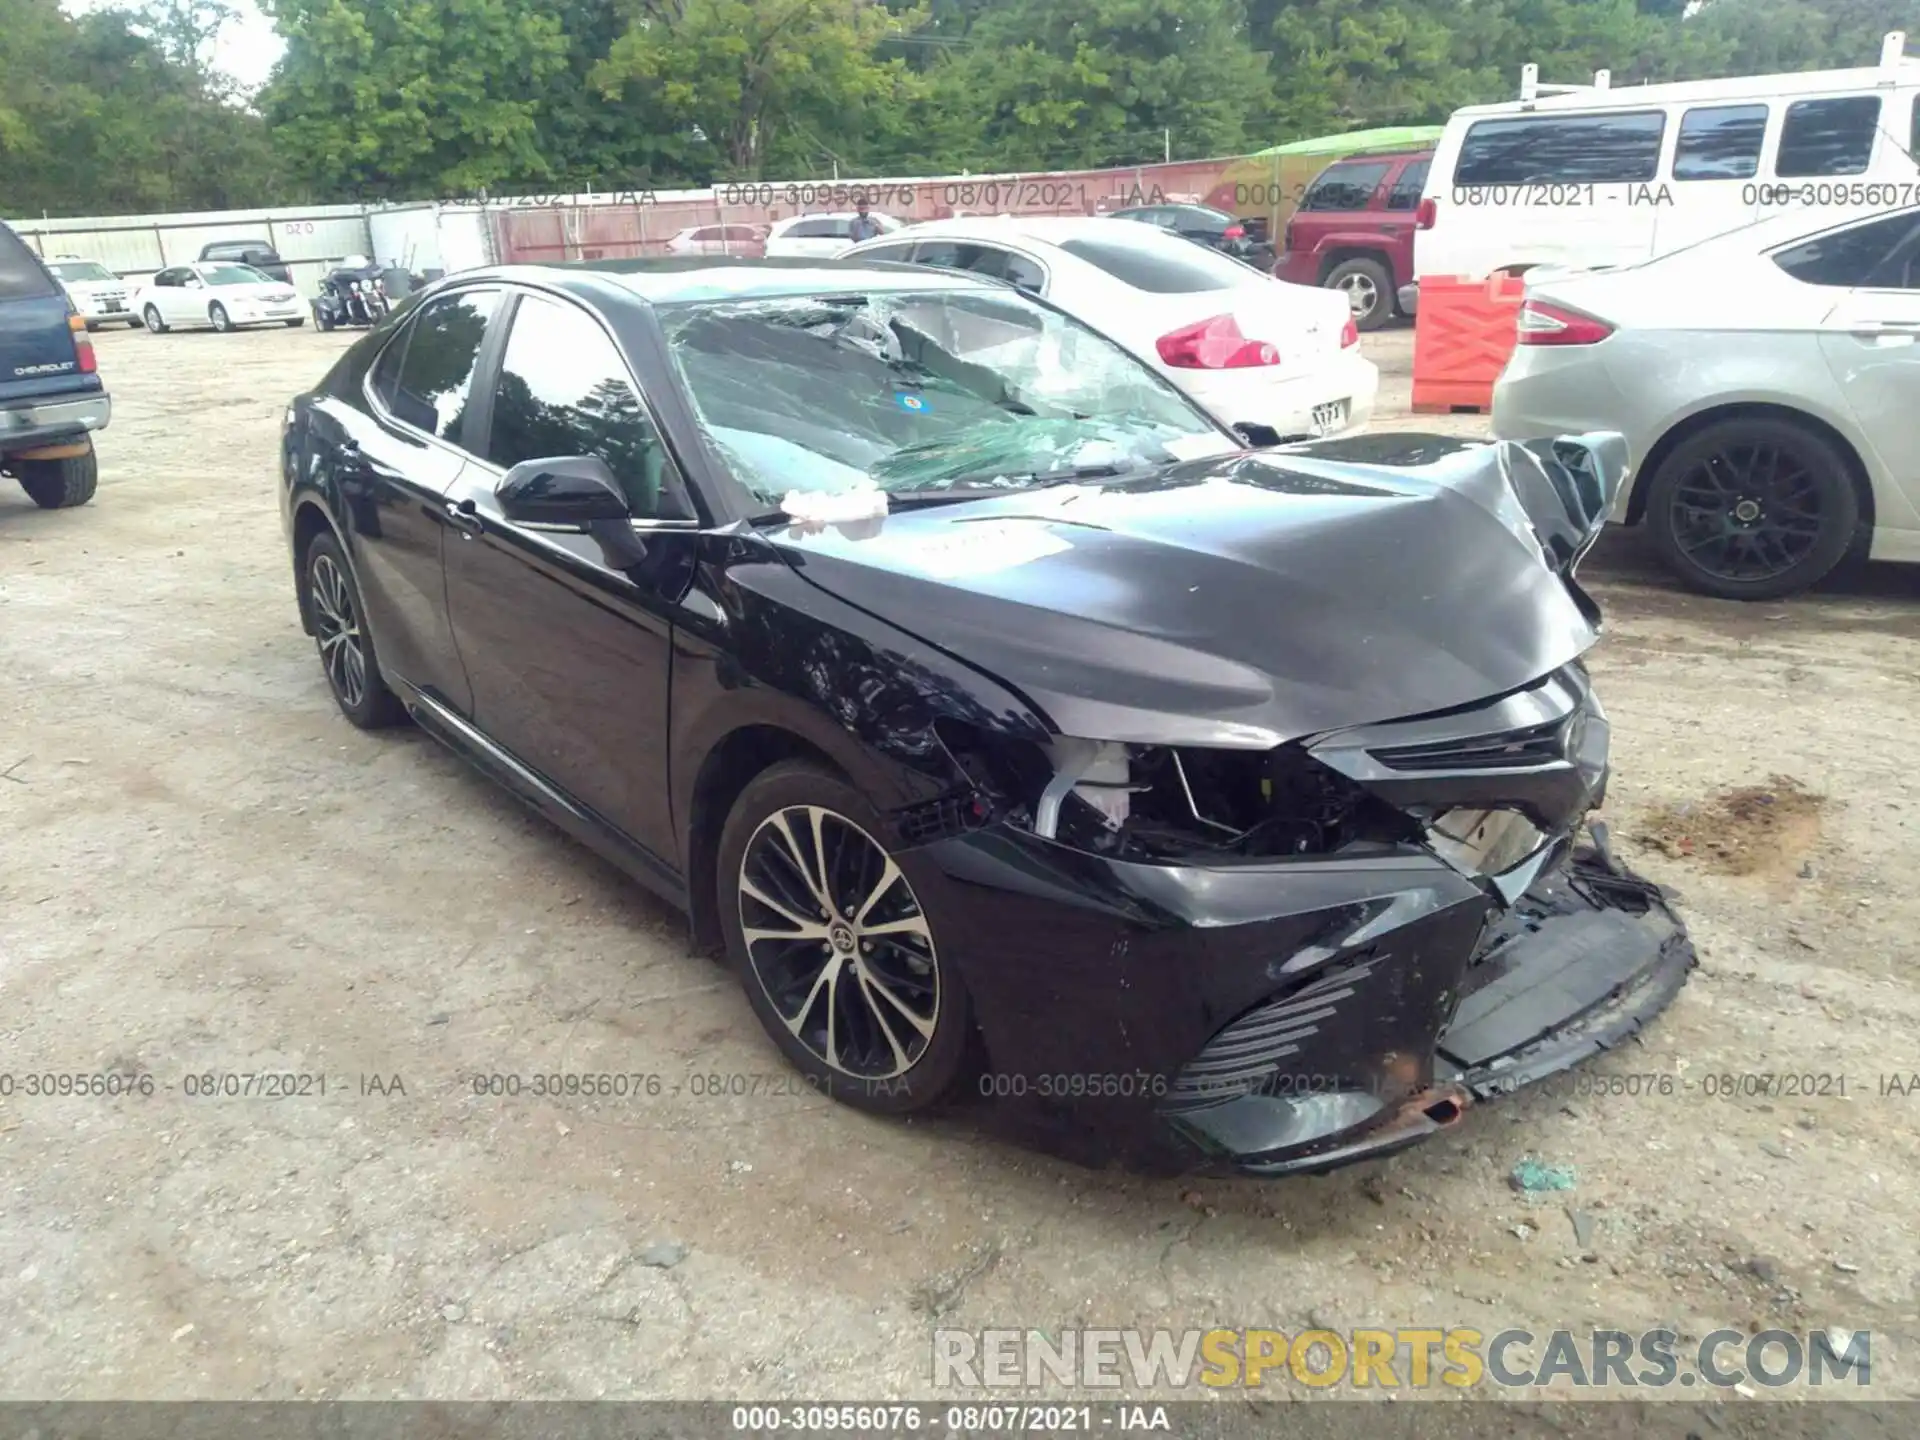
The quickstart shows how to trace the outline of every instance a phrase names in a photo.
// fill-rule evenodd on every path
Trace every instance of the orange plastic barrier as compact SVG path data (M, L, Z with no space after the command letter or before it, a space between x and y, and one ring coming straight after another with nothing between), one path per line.
M1525 289L1524 278L1497 273L1483 280L1429 276L1420 280L1416 313L1411 409L1418 413L1489 412L1493 388L1516 343L1516 317Z

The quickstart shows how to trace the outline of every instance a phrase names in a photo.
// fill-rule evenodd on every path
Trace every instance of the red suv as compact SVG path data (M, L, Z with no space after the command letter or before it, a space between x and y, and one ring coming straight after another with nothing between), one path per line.
M1361 155L1334 162L1311 183L1285 228L1282 249L1271 273L1288 282L1346 290L1357 326L1362 331L1377 330L1402 311L1396 298L1397 289L1412 282L1415 219L1433 152L1429 149L1412 152Z

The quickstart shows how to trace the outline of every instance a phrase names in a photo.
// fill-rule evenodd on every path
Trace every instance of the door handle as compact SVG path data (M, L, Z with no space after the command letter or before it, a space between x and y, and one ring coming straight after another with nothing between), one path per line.
M1864 340L1901 340L1909 342L1920 340L1920 322L1870 322L1853 327L1851 333L1854 337Z
M450 501L445 504L445 512L450 524L468 538L476 538L484 534L484 527L473 501L469 499L455 503Z

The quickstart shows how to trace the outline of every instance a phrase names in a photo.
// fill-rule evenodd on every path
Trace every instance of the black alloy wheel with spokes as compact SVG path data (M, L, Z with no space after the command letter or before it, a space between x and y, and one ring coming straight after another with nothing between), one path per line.
M788 761L750 781L726 823L716 865L721 916L730 955L766 1031L819 1091L863 1108L890 1114L921 1110L948 1095L966 1062L970 1010L963 986L935 941L935 924L910 873L877 837L884 828L872 807L843 780L809 764Z
M1646 512L1654 543L1668 567L1692 588L1724 598L1756 600L1779 598L1808 588L1828 574L1847 553L1860 523L1859 503L1845 459L1824 437L1788 420L1731 419L1708 426L1675 447L1651 479Z
M405 718L405 708L382 679L357 586L336 538L329 533L315 537L305 556L304 578L315 640L330 690L344 715L358 728L375 729L395 725Z

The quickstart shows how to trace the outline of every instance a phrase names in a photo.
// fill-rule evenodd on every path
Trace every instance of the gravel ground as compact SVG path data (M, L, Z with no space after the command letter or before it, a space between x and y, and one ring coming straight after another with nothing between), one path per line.
M367 737L338 717L296 620L273 494L279 414L350 339L309 330L235 335L102 333L96 341L117 402L94 505L46 514L0 483L0 846L0 1072L150 1072L152 1097L0 1098L0 1396L41 1398L906 1396L928 1394L933 1326L1594 1327L1874 1330L1873 1394L1917 1397L1919 1099L1884 1093L1882 1077L1915 1071L1916 789L1897 745L1920 705L1920 619L1911 572L1875 569L1803 600L1747 607L1680 595L1650 569L1631 537L1609 537L1587 572L1611 619L1593 664L1616 729L1612 829L1626 857L1681 893L1703 967L1645 1043L1590 1073L1664 1077L1671 1095L1535 1094L1483 1109L1420 1151L1318 1180L1190 1184L1076 1169L954 1125L888 1123L774 1090L783 1067L731 981L685 948L679 919L414 732ZM554 1071L660 1073L683 1093L627 1103L477 1097L473 1074ZM326 1092L279 1100L189 1097L188 1076L267 1071L326 1075ZM1386 426L1475 431L1478 417L1405 418L1409 332L1367 338L1386 371ZM1819 1095L1706 1098L1702 1076L1818 1076ZM1572 1191L1529 1198L1507 1182L1526 1157L1573 1169ZM688 1076L768 1076L767 1094L697 1097Z

